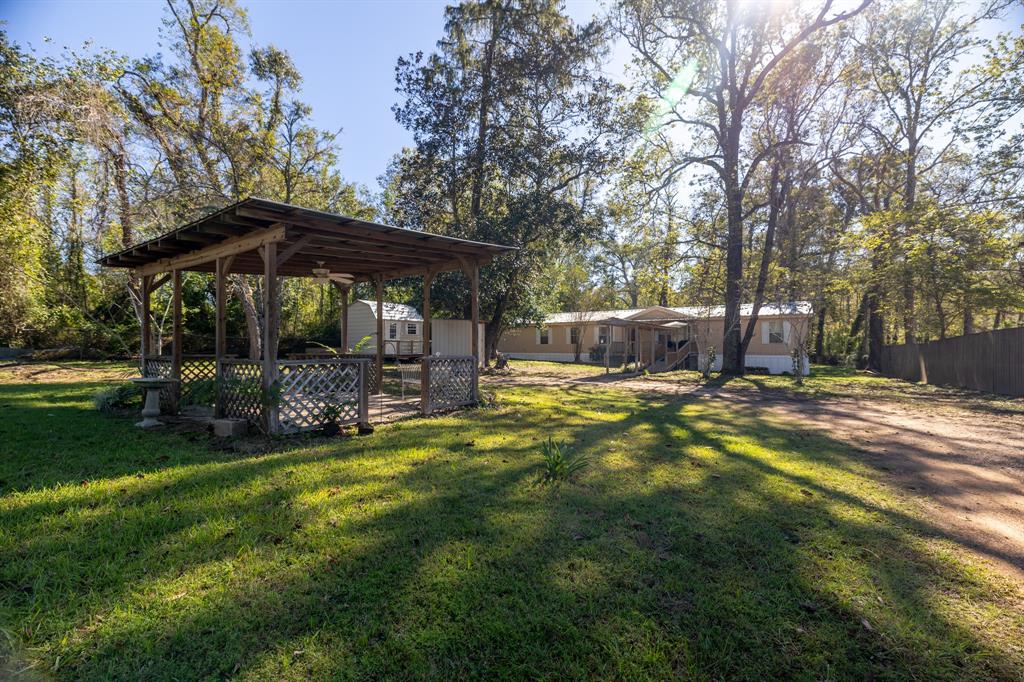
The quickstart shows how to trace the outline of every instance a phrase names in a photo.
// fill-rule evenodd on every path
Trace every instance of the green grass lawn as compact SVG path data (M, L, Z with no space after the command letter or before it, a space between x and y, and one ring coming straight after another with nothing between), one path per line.
M283 440L270 452L251 457L219 446L203 434L140 432L127 418L104 417L91 409L90 395L109 379L84 377L59 383L0 383L0 649L8 648L7 672L31 666L27 679L174 679L441 678L1020 679L1024 674L1024 614L1021 588L972 562L923 517L912 502L886 486L846 447L813 432L769 421L718 401L661 401L589 387L500 389L496 407L382 427L373 436L329 441ZM576 482L536 487L540 445L550 435L592 458Z

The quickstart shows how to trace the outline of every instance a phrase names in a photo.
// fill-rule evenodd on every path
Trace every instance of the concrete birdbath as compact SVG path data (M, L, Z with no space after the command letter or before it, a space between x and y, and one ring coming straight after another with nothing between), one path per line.
M156 419L160 414L160 391L178 382L176 380L156 377L139 377L130 380L144 390L145 398L142 412L143 420L135 425L141 428L151 428L164 424Z

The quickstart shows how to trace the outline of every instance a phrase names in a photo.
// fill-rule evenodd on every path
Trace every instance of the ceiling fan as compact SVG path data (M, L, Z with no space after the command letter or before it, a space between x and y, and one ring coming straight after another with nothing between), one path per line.
M353 283L354 279L353 275L346 273L331 273L329 269L325 267L323 261L317 261L318 267L312 268L312 272L315 282L323 284L331 280L340 284L349 285Z

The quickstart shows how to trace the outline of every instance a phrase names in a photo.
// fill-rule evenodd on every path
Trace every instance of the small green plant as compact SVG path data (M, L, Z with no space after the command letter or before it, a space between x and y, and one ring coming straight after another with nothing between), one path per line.
M342 419L342 411L339 405L332 403L326 406L322 414L325 423L337 424Z
M325 350L336 358L340 356L340 353L334 348L322 343L314 341L307 341L307 344L310 345L317 346Z
M102 389L94 394L92 398L95 407L99 412L110 413L139 404L140 400L140 390L130 382Z
M537 480L537 484L556 484L570 479L588 466L590 462L588 457L574 453L568 445L560 444L549 437L547 441L542 444L542 454L543 460L542 467Z
M187 385L187 390L183 391L182 405L207 406L211 406L215 405L218 393L219 384L215 378L194 381Z

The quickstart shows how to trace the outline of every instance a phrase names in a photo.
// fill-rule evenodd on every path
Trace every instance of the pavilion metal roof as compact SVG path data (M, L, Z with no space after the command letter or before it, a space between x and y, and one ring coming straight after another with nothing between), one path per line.
M216 258L204 260L203 253L230 254L232 259L231 273L258 274L263 272L263 261L255 241L264 235L267 242L276 242L280 253L288 255L277 268L278 275L311 277L313 268L324 267L335 273L348 273L357 281L367 281L379 276L394 278L419 274L464 269L467 263L486 264L499 254L512 251L515 247L472 241L392 226L250 196L165 234L101 258L98 263L105 266L135 269L147 275L173 270L214 271Z

